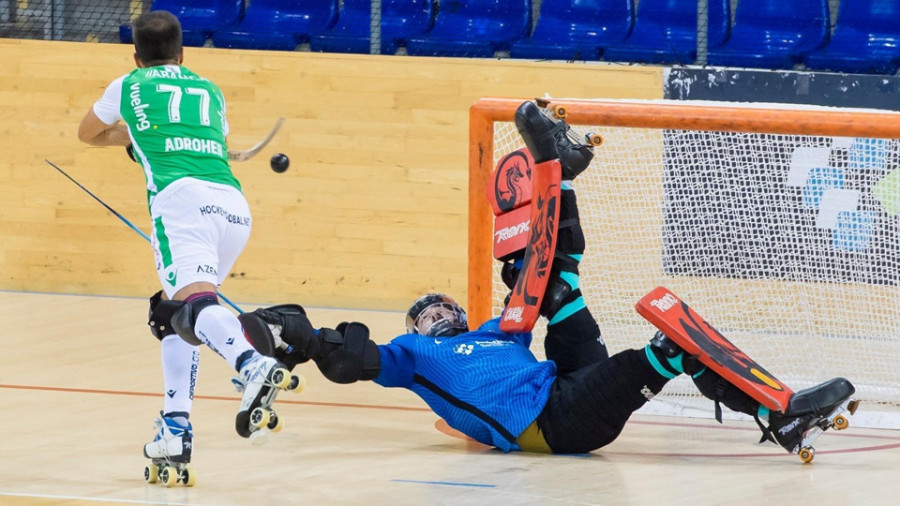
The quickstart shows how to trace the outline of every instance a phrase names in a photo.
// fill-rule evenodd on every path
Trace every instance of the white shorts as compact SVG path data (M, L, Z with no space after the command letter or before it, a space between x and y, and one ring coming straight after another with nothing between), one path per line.
M194 282L207 282L219 286L227 276L248 241L251 230L251 216L246 199L240 191L230 186L187 178L173 183L153 199L150 210L153 226L151 240L155 255L158 276L166 294L170 299L180 289Z

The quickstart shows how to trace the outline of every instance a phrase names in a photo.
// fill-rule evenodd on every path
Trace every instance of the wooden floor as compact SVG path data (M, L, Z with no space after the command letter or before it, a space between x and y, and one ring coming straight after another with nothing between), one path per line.
M143 483L141 445L152 436L152 421L162 405L158 344L145 328L146 306L144 300L0 292L3 360L0 371L0 505L93 504L248 505L267 504L498 504L717 505L754 504L896 504L896 479L900 466L900 431L857 429L827 433L818 441L816 462L807 466L776 448L753 446L759 435L754 425L731 421L722 427L708 420L635 417L617 442L588 456L548 456L498 452L449 434L425 405L409 392L383 389L373 384L341 386L327 383L314 367L300 366L310 382L303 394L284 394L276 405L287 424L266 446L254 447L234 434L233 419L239 401L228 380L232 373L218 356L204 349L194 407L196 488L168 488ZM396 313L309 309L314 325L332 325L351 318L368 323L379 342L388 340L402 327L402 317Z

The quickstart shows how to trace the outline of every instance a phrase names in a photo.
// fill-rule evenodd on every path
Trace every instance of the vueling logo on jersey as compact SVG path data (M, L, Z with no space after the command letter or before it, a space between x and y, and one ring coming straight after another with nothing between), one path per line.
M672 307L678 303L678 299L670 293L666 293L666 295L659 299L655 299L650 302L650 305L656 307L662 312L664 312Z
M474 346L470 344L459 344L453 349L454 353L466 355L471 355L474 349Z
M140 83L136 82L130 85L130 95L129 93L130 102L137 120L135 126L139 131L143 131L147 129L151 126L148 120L145 110L149 105L141 102L139 84Z

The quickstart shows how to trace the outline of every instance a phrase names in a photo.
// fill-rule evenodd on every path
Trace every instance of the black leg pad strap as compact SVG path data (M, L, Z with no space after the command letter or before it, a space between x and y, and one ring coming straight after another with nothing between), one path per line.
M585 249L585 240L580 221L575 192L570 190L564 190L561 192L560 205L560 220L558 228L557 244L556 251L559 254L583 254Z
M160 290L149 299L150 306L148 314L148 326L150 327L152 335L161 341L167 336L177 334L171 323L173 315L185 304L181 301L162 300L162 291Z
M209 306L218 304L217 298L213 295L209 295L196 298L187 303L183 303L182 307L176 311L172 318L172 325L177 334L189 344L197 346L204 344L196 335L194 329L198 314L205 308Z
M759 404L751 397L711 370L707 369L693 379L695 385L702 394L715 402L715 413L717 421L721 423L722 417L721 403L733 411L753 416L757 414Z

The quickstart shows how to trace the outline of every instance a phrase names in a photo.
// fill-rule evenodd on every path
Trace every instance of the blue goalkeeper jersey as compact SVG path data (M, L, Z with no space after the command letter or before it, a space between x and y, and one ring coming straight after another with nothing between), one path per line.
M551 361L539 362L529 350L532 337L530 333L510 334L499 330L499 319L493 319L483 324L478 330L447 338L433 338L416 334L401 335L385 345L380 345L381 371L375 382L386 387L408 388L418 395L453 428L482 443L497 447L506 452L520 449L515 440L537 417L546 403L557 372L555 363Z

